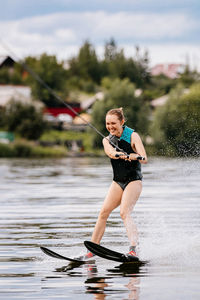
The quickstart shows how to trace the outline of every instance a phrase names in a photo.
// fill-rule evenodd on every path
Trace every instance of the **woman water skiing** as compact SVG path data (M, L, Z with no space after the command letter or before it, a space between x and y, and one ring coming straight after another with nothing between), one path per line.
M142 182L141 163L146 164L147 162L147 157L146 152L140 137L134 130L124 125L125 121L122 107L118 109L112 109L107 112L106 117L106 127L109 133L109 136L103 139L104 150L107 156L111 159L111 163L113 170L113 180L110 187L101 209L92 236L92 242L99 244L103 236L106 226L107 219L112 211L120 205L120 214L125 226L130 244L129 252L126 254L129 256L136 256L136 249L138 238L137 229L131 215L133 209L142 191ZM89 251L84 258L86 259L95 256ZM122 149L122 152L118 149Z

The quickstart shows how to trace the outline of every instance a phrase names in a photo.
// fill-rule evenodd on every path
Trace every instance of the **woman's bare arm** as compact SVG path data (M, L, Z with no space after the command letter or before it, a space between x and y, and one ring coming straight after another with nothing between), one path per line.
M109 143L109 137L105 138L104 137L103 142L104 150L107 156L113 159L118 159L122 157L118 157L114 156L117 154L120 155L124 155L124 153L122 152L117 152L113 146Z
M138 133L134 132L133 132L131 136L131 145L133 149L136 153L137 154L130 154L130 159L132 156L132 159L137 159L137 157L138 155L145 158L143 159L145 160L140 160L141 163L146 164L147 162L147 156L144 146L140 137Z

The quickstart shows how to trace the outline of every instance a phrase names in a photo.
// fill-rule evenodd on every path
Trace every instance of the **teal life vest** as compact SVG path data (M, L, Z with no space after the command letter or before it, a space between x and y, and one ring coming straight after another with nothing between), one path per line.
M111 163L113 170L113 180L115 181L124 182L136 180L142 180L141 164L138 160L126 161L122 159L112 159L111 157ZM137 153L132 149L131 142L131 136L134 131L134 130L126 126L123 126L123 132L120 138L119 138L115 136L109 135L109 140L110 140L121 149L122 149L128 154L133 153ZM118 148L115 150L119 152Z

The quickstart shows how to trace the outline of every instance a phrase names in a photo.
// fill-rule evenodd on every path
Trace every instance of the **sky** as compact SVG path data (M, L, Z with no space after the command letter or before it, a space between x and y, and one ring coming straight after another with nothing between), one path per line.
M77 54L80 47L87 39L94 46L99 57L103 57L104 47L105 43L114 38L119 48L123 48L124 52L127 57L134 57L135 53L135 47L139 46L142 54L148 50L150 62L150 66L160 63L178 63L189 64L191 68L198 68L200 71L200 0L168 0L164 1L152 0L0 0L0 55L10 55L11 51L20 59L29 55L36 56L45 52L51 55L56 55L59 60L66 60Z

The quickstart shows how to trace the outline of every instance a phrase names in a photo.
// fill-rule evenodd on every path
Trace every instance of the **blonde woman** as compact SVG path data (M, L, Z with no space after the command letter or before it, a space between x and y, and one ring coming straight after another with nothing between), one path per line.
M129 250L127 254L129 256L136 256L136 248L138 239L138 235L136 226L131 215L134 207L142 191L142 179L141 164L147 164L147 155L139 134L129 127L125 126L125 120L122 108L118 108L109 110L106 115L106 127L109 133L109 136L103 139L103 144L106 155L110 158L113 171L113 179L108 192L101 209L92 236L92 242L99 244L103 236L106 226L107 219L112 211L120 205L120 215L124 223L130 244ZM95 254L88 252L83 258L91 258ZM119 152L119 148L123 150L123 152ZM117 148L113 145L117 144ZM128 154L127 156L124 152Z

